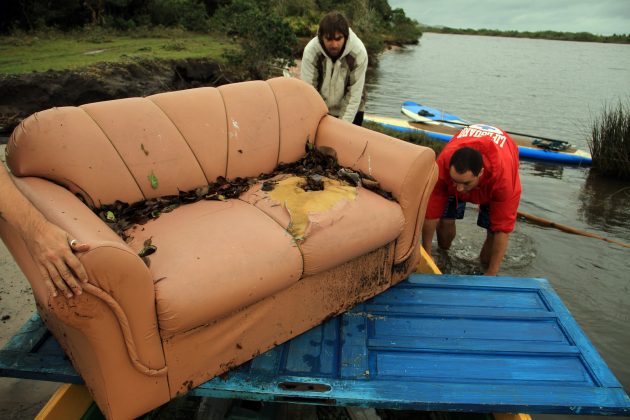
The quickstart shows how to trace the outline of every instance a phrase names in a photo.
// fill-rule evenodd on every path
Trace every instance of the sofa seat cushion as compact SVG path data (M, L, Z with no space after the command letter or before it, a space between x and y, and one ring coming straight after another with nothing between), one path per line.
M149 269L154 277L158 322L163 338L199 327L284 289L298 281L302 274L302 256L292 236L274 220L252 205L239 200L203 201L181 206L141 226L135 226L126 232L133 238L129 244L135 252L141 250L145 241L150 238L157 250L149 256Z
M325 190L317 191L306 191L299 186L306 184L305 179L284 174L273 179L275 184L273 190L263 187L264 183L257 183L239 198L252 204L268 215L294 235L302 253L304 262L304 275L313 275L334 267L374 250L396 239L403 230L404 216L398 203L388 200L365 188L340 185L339 181L322 178Z

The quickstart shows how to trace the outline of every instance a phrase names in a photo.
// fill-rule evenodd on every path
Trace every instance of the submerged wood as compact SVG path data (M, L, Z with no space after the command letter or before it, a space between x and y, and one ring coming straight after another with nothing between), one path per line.
M626 248L630 248L629 244L624 243L582 230L569 226L557 223L531 214L518 211L518 216L529 221L537 224L543 226L552 227L567 233L579 235L598 239L621 246Z

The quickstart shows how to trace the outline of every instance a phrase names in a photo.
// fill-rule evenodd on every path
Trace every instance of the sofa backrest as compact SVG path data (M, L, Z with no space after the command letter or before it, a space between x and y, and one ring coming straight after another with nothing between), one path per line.
M190 190L214 181L219 175L228 178L254 176L271 171L281 162L292 162L304 156L306 142L313 142L319 121L328 111L319 94L309 85L297 79L277 78L266 81L254 81L225 85L218 88L200 88L164 93L142 98L131 98L94 103L75 107L54 108L34 114L23 121L14 131L7 146L7 162L14 175L41 177L62 185L81 197L90 205L98 206L120 200L129 203Z

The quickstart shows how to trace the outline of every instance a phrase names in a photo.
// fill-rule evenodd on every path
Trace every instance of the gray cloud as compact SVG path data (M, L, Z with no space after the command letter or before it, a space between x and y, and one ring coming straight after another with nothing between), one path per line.
M605 35L630 33L630 0L475 0L389 0L391 8L403 8L408 16L428 25L440 25L458 28L488 29L530 31L550 30L568 32L588 32Z

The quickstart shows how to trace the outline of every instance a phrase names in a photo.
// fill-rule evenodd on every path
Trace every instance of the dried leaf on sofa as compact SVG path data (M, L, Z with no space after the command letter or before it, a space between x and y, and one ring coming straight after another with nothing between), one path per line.
M148 178L153 189L157 189L158 187L158 180L153 171L151 171L151 172L148 176Z
M261 189L262 191L266 191L267 192L273 190L276 184L276 181L266 181L262 183Z
M162 209L162 213L167 213L172 211L178 207L179 207L179 203L176 203L168 205Z
M195 194L197 198L201 198L209 193L209 185L205 185L207 186L200 187L196 189L195 190Z
M150 259L149 257L141 257L141 258L147 267L150 267L151 264Z
M152 244L152 239L150 238L146 240L145 240L143 245L144 245L142 249L139 251L138 255L142 258L146 257L156 252L157 251L157 247L156 246Z
M361 184L361 178L359 174L347 168L342 168L337 172L340 178L350 183L351 185L356 186L360 186Z
M306 177L305 180L306 182L298 186L305 191L320 191L324 190L324 184L322 175L313 174Z

